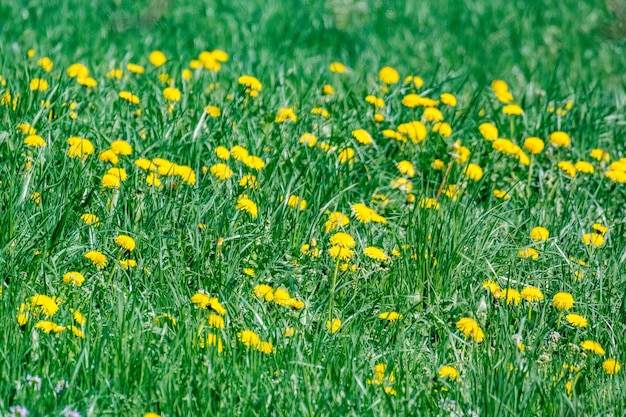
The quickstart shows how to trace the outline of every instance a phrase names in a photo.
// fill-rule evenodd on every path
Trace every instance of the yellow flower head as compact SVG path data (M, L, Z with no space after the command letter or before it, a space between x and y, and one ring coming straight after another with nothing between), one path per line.
M377 247L373 246L370 246L363 249L363 254L369 258L375 260L382 261L386 261L388 258L384 251L381 249Z
M583 350L591 352L600 355L605 355L605 351L599 343L592 340L586 340L582 342L581 342L580 346L584 349Z
M567 314L565 317L569 324L573 326L573 327L577 327L582 328L587 327L588 323L587 319L584 317L580 315L576 314Z
M398 320L400 320L404 317L400 314L394 311L390 311L392 312L383 312L377 316L381 319L391 322Z
M620 371L621 367L620 363L615 359L613 358L608 358L603 362L602 366L604 370L608 375L612 375L616 374Z
M124 249L132 252L135 248L136 244L135 240L131 237L126 235L120 235L115 238L115 244Z
M553 306L559 310L563 311L568 310L572 308L574 304L574 300L573 296L569 293L565 292L559 292L553 296L552 302Z
M342 323L338 318L334 318L331 320L326 322L326 328L332 335L332 333L336 333L340 328Z
M388 85L397 83L400 79L400 75L399 74L394 68L390 67L386 66L388 67L383 67L379 72L379 80Z
M63 281L65 284L77 286L82 286L83 283L85 279L83 275L81 273L74 271L67 273L63 275Z
M548 239L549 237L549 231L545 228L541 226L537 226L532 229L530 233L530 237L535 241L544 241Z
M525 139L524 143L524 147L529 153L534 154L538 154L542 152L544 148L545 144L544 144L543 140L537 137L529 137Z
M438 371L438 376L442 379L448 378L453 381L459 380L458 379L458 371L454 367L447 365L443 365Z
M475 342L479 343L483 341L485 336L484 333L478 324L474 319L468 317L464 317L456 323L456 328L460 331L467 337L471 337Z
M150 63L156 67L159 67L166 63L167 59L165 54L162 51L158 50L154 50L156 51L152 51L149 55L149 59Z
M180 90L174 87L168 87L164 89L162 93L164 98L168 101L172 102L176 102L180 101L181 97L181 93Z
M357 141L358 142L364 145L369 145L373 143L373 140L370 134L364 129L358 129L352 131L352 135Z
M550 141L552 144L557 146L558 147L569 147L571 144L571 139L569 135L565 132L560 131L556 131L552 133L551 133L549 137Z
M482 123L479 127L479 130L481 134L485 139L489 141L493 141L498 138L498 130L496 126L491 123L484 122L486 123Z
M528 287L523 288L520 294L521 298L531 303L541 301L545 298L543 294L539 288L532 286L528 286Z
M102 253L98 251L94 250L84 253L84 257L92 261L93 265L99 268L105 267L107 263L107 259L106 256Z

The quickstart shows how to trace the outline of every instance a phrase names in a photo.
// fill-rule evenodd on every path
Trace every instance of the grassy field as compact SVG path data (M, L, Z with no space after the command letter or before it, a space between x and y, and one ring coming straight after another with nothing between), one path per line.
M0 416L318 416L420 415L445 416L543 416L623 415L626 324L626 13L619 3L574 0L533 2L445 1L135 1L2 1L0 44Z

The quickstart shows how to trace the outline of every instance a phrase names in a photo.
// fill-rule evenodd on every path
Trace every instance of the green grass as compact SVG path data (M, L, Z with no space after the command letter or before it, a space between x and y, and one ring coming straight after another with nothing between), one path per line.
M2 3L0 15L9 16L0 33L0 96L14 100L0 105L0 381L0 415L14 415L16 406L26 407L32 415L143 415L149 411L162 415L483 415L487 416L618 415L626 404L623 371L608 376L601 365L609 357L623 364L626 314L625 186L604 176L610 164L626 156L624 33L618 6L593 2L358 2L346 0L303 2L96 1L95 6L64 0ZM437 105L454 134L444 138L427 121L428 137L419 144L388 139L382 132L423 117L424 108L403 106L402 97L414 92L436 99L444 92L456 94L458 106ZM500 135L522 146L528 136L542 137L547 148L532 158L532 169L494 148L478 131L484 121L496 125ZM345 264L332 258L325 223L335 210L351 218L343 230L355 239L354 257ZM102 177L112 165L97 158L117 138L132 144L132 155L118 158L129 177L116 188L102 187ZM140 158L162 158L193 170L197 179L190 185L179 175L159 174L162 187L149 187L146 173L133 163ZM482 288L488 279L505 288L539 287L546 299L535 303L508 304ZM220 48L230 55L218 73L198 68L186 82L180 76L201 51ZM190 299L201 290L220 301L226 309L224 329L210 328L207 319L213 311L196 307ZM252 291L258 283L285 289L305 306L299 309L257 299ZM557 292L570 292L576 301L571 311L588 318L589 326L575 329L551 304ZM524 116L506 116L490 85L492 79L505 79ZM260 171L234 159L219 161L215 148L243 146L266 163ZM84 159L68 157L68 137L88 137L96 151ZM473 317L486 335L481 344L464 337L455 324L463 317ZM248 328L274 346L269 355L244 345L237 335ZM65 71L75 61L85 64L98 85L87 89ZM60 310L49 318L30 304L36 293L55 297ZM386 223L360 223L350 207L362 202L386 219ZM570 177L556 165L562 161L589 161L596 172ZM48 334L35 327L41 319L82 329L84 339L66 331ZM48 144L41 148L27 147L19 123L29 123ZM244 73L257 77L263 85L258 97L249 97L237 80ZM400 82L383 90L377 71L388 64L399 70ZM422 199L435 197L450 184L462 190L456 199L441 193L438 210L419 207ZM609 228L597 249L581 242L596 222ZM168 104L160 74L168 73L182 100ZM375 108L363 99L369 94L385 99L384 121L374 122ZM244 193L259 207L256 218L237 208L237 198ZM558 129L572 136L571 147L551 146L548 136ZM472 152L467 162L452 162L453 144L458 140ZM232 178L220 181L209 169L220 161L233 169ZM109 263L98 269L82 255L91 250L102 251ZM148 53L156 48L165 52L169 62L157 68L148 62ZM363 254L367 246L381 247L390 259L376 262ZM361 127L371 133L374 145L359 144L350 132ZM84 274L83 286L65 285L62 276L71 270ZM293 108L298 121L279 123L274 120L280 108ZM117 235L130 235L137 243L132 253L115 245ZM533 242L529 234L536 225L550 230L547 242ZM581 341L599 341L606 355L582 352ZM470 162L483 168L482 178L474 182L463 173ZM245 174L257 175L259 189L245 189L237 184ZM395 165L404 159L414 164L415 177L403 176ZM310 148L298 142L303 132L315 133L319 144ZM457 382L437 375L444 364L459 371ZM403 82L406 75L421 75L425 85L418 90ZM118 92L126 90L141 97L138 106L119 99ZM597 147L610 153L611 162L596 161L589 152ZM289 195L307 200L304 211L286 205ZM316 241L320 257L300 253L302 245ZM49 81L47 91L30 91L34 77ZM331 73L328 65L336 60L349 67L346 74ZM330 317L342 320L340 330L331 334L325 326ZM87 212L99 216L100 226L87 225L80 217ZM338 153L350 146L355 158L341 164ZM389 323L377 316L395 310L403 318ZM204 345L210 333L221 339L223 349ZM408 179L412 190L392 188L392 180ZM371 383L379 364L387 365L380 384ZM221 108L221 117L211 117L203 111L208 104ZM55 63L50 73L37 64L45 55ZM144 65L145 74L130 74L127 63ZM520 250L537 249L538 259L520 258ZM87 317L84 326L74 320L71 308ZM121 80L106 76L114 68L124 69ZM119 261L134 259L138 266L124 270ZM494 188L509 192L509 200L495 198ZM20 307L29 316L25 325L17 324ZM330 118L310 113L317 106L328 110ZM436 157L445 163L441 171L431 168ZM334 95L323 95L324 84L333 85Z

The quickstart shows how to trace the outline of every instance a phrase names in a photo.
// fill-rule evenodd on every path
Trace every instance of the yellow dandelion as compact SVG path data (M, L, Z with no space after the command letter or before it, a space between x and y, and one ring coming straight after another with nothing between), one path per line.
M605 355L605 351L602 347L601 344L595 341L591 340L586 340L582 342L581 342L580 346L586 351L594 353L600 355Z
M549 231L545 228L541 226L537 226L532 229L530 233L530 237L535 241L544 241L548 239L549 237Z
M135 249L136 245L136 244L135 240L131 237L126 235L118 235L115 239L115 244L121 248L131 252Z
M377 247L373 246L370 246L363 249L363 254L369 258L375 260L382 261L386 261L388 258L384 251L381 249Z
M574 300L573 296L569 293L565 292L559 292L553 296L552 303L555 308L559 310L564 311L568 310L572 308L574 304Z
M615 359L613 358L609 358L604 361L602 365L603 369L608 375L612 375L616 374L620 371L621 367L620 363Z
M532 303L541 301L545 298L543 294L539 288L532 286L528 286L523 289L520 293L521 298L528 302Z
M99 268L106 266L107 262L107 260L106 256L102 253L98 251L94 250L93 250L84 254L83 256L91 261L92 261L93 265Z
M83 286L82 285L85 279L84 277L81 273L74 271L66 273L63 276L63 282L68 285L81 286Z
M326 328L331 334L335 333L340 329L342 322L337 318L333 318L333 319L326 322Z
M441 379L445 379L447 378L453 381L459 380L458 379L458 371L453 366L445 365L438 370L438 375Z
M217 179L222 180L226 180L232 177L233 173L229 166L223 163L217 163L219 164L212 165L209 170L211 174L212 175Z
M390 311L392 312L383 312L377 316L381 319L391 322L398 320L400 320L404 317L400 314L394 311Z
M587 233L583 235L582 241L588 246L599 247L603 245L604 245L605 240L602 234L598 233Z
M43 147L47 146L46 142L41 136L37 135L29 135L31 136L27 136L24 140L24 144L31 147Z
M552 133L551 133L549 137L550 142L554 145L558 147L569 147L571 144L571 139L569 135L565 132L561 131L556 131Z
M242 195L238 197L236 208L238 210L244 211L250 214L252 218L256 218L258 214L258 208L255 202L251 200L247 197Z

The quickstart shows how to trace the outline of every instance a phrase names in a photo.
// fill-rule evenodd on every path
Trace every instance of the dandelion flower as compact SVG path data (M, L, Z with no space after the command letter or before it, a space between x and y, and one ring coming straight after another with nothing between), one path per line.
M340 329L342 322L337 318L333 318L333 319L326 322L326 328L331 334L335 333Z
M498 130L496 126L491 123L483 123L479 126L479 130L481 134L485 139L489 141L493 141L497 139L498 137Z
M131 237L126 235L120 235L115 238L115 244L124 249L132 252L135 248L136 244L135 240Z
M541 153L543 150L545 145L542 139L535 137L529 137L525 139L524 144L524 148L530 153L534 155L537 154Z
M440 209L440 205L436 199L432 198L422 198L418 204L419 207L422 208L439 210Z
M100 222L98 217L94 214L88 213L84 213L86 214L81 215L81 219L86 225L90 225L99 226Z
M329 214L329 218L325 223L325 228L326 234L341 227L346 227L349 223L349 217L340 212L333 212Z
M139 104L141 99L137 96L127 91L120 91L118 95L120 98L132 104Z
M84 65L79 63L75 63L71 65L70 65L67 70L67 75L72 78L79 77L88 77L89 75L89 69Z
M273 301L274 297L274 290L269 285L263 284L259 284L255 286L253 290L253 294L259 299L264 301L269 302Z
M261 343L260 338L257 333L251 330L244 330L238 333L238 339L247 347L251 347L256 348L260 347Z
M217 146L214 151L218 159L224 160L228 160L230 157L230 152L226 147L222 146Z
M532 286L528 286L523 289L520 293L521 298L528 302L532 303L541 301L545 298L543 294L539 288Z
M607 233L609 229L605 226L599 223L595 223L592 225L592 229L594 229L594 230L602 235L606 234Z
M102 187L107 188L118 188L121 186L121 182L119 177L115 175L106 173L103 177L102 176L101 183Z
M580 346L584 349L583 350L591 352L600 355L605 355L605 351L599 343L595 341L591 340L586 340L582 342L581 342Z
M596 171L595 170L592 164L586 161L579 161L574 164L575 169L579 172L587 174L592 174Z
M104 162L107 162L112 164L115 165L119 162L119 159L117 155L112 150L108 149L103 151L98 155L98 159Z
M236 207L237 210L248 212L252 218L256 218L258 214L258 209L256 203L247 197L242 195L243 196L239 196Z
M521 258L528 258L537 259L539 256L538 251L533 248L527 248L520 251L519 250L518 256Z
M374 210L361 203L356 203L351 206L353 214L359 222L364 223L374 222L375 223L386 223L387 221L384 217L380 215Z
M128 156L132 154L132 150L133 150L132 146L127 142L124 140L119 139L121 140L116 140L111 143L110 148L116 155L121 155Z
M128 64L127 65L127 70L133 73L138 74L143 74L145 71L144 67L137 64L130 63Z
M465 170L466 177L474 181L478 181L482 178L483 174L483 170L482 169L479 165L473 163L469 163Z
M499 298L501 298L505 300L507 304L507 305L512 303L517 307L520 303L522 298L520 292L515 289L511 288L507 288L507 289L501 291L499 295Z
M404 317L400 314L394 311L390 311L392 312L383 312L377 316L381 319L391 322L398 320L400 320Z
M99 268L105 267L107 263L107 259L106 256L102 253L98 251L94 250L84 253L84 257L92 261L93 265Z
M146 182L149 186L153 187L157 187L157 188L162 186L162 183L157 174L153 172L151 172L146 178Z
M248 155L250 156L245 157L242 162L248 167L252 169L259 170L263 169L265 167L265 163L260 157L252 155Z
M595 149L591 150L589 155L593 158L599 161L603 161L606 162L610 161L611 158L609 153L601 149Z
M573 296L569 293L565 292L559 292L553 296L552 303L555 308L559 310L564 311L568 310L572 308L574 304L574 300Z
M127 259L129 260L121 260L119 261L120 265L123 269L128 270L133 268L137 266L137 264L136 260L132 259Z
M154 50L156 51L152 51L149 55L149 59L150 63L156 67L159 67L165 64L167 60L166 56L163 52L159 50Z
M453 94L449 93L443 93L440 95L440 99L442 103L451 107L455 107L457 104L457 100L455 96Z
M562 171L572 178L576 177L577 170L574 164L568 161L559 161L557 165Z
M238 145L236 145L231 148L230 153L233 158L239 161L242 161L249 156L248 150L242 146Z
M233 173L229 166L223 163L217 163L219 164L212 165L209 170L211 174L212 175L217 179L222 180L226 180L232 177Z
M412 142L416 144L420 143L426 139L427 135L427 128L422 122L418 121L414 121L410 122L401 124L397 127L397 131L401 133L406 134Z
M514 104L511 104L504 106L502 110L503 113L509 115L522 115L524 112L522 108L518 105Z
M48 317L54 316L59 309L58 305L55 300L55 299L46 295L40 294L36 294L30 298L30 304L35 307L40 309L40 311Z
M225 322L223 317L219 315L211 313L208 317L208 322L209 326L214 328L223 329L225 326Z
M604 370L608 375L612 375L616 374L620 371L621 367L620 363L615 359L613 358L608 358L603 362L602 366Z
M605 241L603 236L601 235L603 234L595 233L587 233L583 235L582 241L588 246L599 247L603 245Z
M369 145L373 143L373 140L370 134L364 129L358 129L352 131L352 135L357 141L358 142L364 145Z
M399 162L396 165L397 169L403 174L407 175L409 178L413 178L415 174L415 169L413 165L410 161L404 160Z
M454 367L447 365L443 365L438 371L438 376L442 379L448 378L453 381L459 380L458 379L458 371Z
M30 90L35 91L46 91L49 87L49 85L47 81L43 79L37 78L33 78L30 82Z
M500 286L495 282L490 280L487 280L482 283L483 288L487 290L489 292L493 294L497 292L500 292L501 290Z
M48 334L53 332L54 333L59 333L64 331L65 327L59 325L51 321L41 320L35 324L35 328L38 329L42 330L44 333Z
M375 260L382 261L386 261L388 258L384 251L378 247L370 246L363 249L363 254L369 258Z
M347 233L343 232L338 232L331 236L329 240L331 244L344 248L353 248L356 244L356 243L353 237Z
M37 135L29 135L31 136L27 136L24 140L24 144L31 147L44 147L47 145L45 141L41 136Z
M68 149L67 154L70 158L81 158L90 155L94 153L95 149L91 141L87 139L78 137L71 137L66 141L70 145Z
M81 273L74 271L66 273L63 276L63 282L68 285L81 286L83 286L82 285L85 279L84 277Z
M565 317L568 322L574 327L577 327L582 328L587 327L588 323L587 319L584 317L580 315L576 314L567 314Z
M508 200L510 199L510 195L505 191L504 190L494 189L493 191L493 195L497 198L499 199Z
M387 66L388 67L383 67L379 72L379 79L385 84L389 85L397 83L400 79L400 75L399 74L394 68Z
M330 71L336 73L345 73L346 69L346 68L342 63L338 62L332 62L329 66Z
M549 235L549 231L545 228L541 226L537 226L532 229L530 233L530 237L535 241L544 241L548 239Z
M483 341L485 336L484 333L478 324L474 319L468 317L464 317L459 320L456 324L456 328L464 334L466 338L471 337L475 342L479 343Z
M350 148L343 148L338 154L338 159L341 164L345 163L353 159L355 153L354 149Z
M556 131L552 133L551 133L549 137L550 142L554 145L558 147L569 147L571 144L571 139L569 135L565 132L560 131Z
M168 87L164 89L162 93L164 98L168 101L172 102L176 102L180 101L181 97L181 93L180 90L174 87Z
M338 258L342 260L347 260L353 257L354 256L354 252L352 249L346 248L337 245L333 245L335 246L330 247L328 251L329 255L333 258Z

